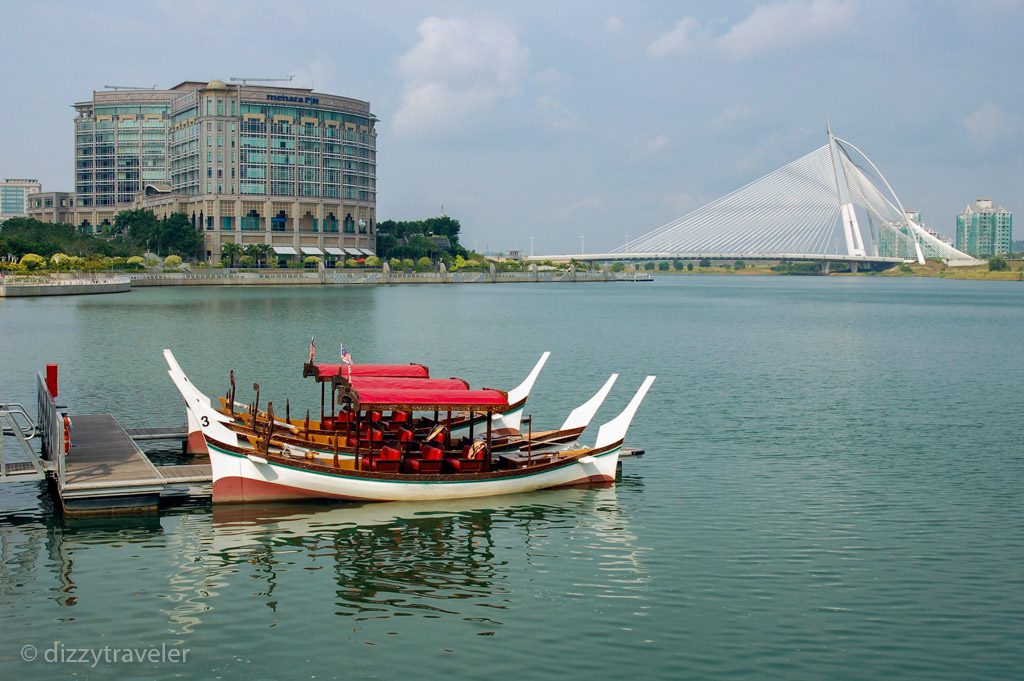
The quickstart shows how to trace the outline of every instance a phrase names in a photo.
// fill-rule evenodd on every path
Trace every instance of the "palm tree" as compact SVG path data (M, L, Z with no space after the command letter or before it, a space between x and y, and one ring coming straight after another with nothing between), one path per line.
M245 246L244 249L246 254L252 257L259 263L265 263L266 258L272 248L269 244L263 243L253 243Z
M223 243L221 248L222 258L229 258L230 263L229 267L235 268L236 258L244 251L240 244L233 242Z

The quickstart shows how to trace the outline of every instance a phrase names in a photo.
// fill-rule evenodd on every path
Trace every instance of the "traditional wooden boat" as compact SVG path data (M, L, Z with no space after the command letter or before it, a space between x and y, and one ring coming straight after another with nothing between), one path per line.
M488 450L494 427L488 427L481 443L452 442L450 432L421 443L418 450L392 447L372 438L354 441L366 447L365 454L357 448L355 458L322 462L305 450L282 442L274 434L272 405L268 405L269 422L263 436L254 443L239 436L200 392L194 389L180 368L167 371L200 427L210 454L213 473L213 499L219 503L321 498L373 501L430 500L489 496L577 485L613 482L620 449L633 416L656 378L648 375L625 409L615 418L601 426L594 446L536 455L495 456ZM367 388L362 390L350 389L340 395L342 401L353 401L353 413L391 409L398 411L464 411L472 415L483 411L486 425L493 423L489 417L509 406L508 394L498 390L396 390Z
M520 429L524 409L533 387L551 353L546 350L523 382L508 392L508 409L502 412L495 412L489 417L470 414L454 414L451 429L456 436L467 435L472 425L478 429L484 425L485 418L489 418L497 435L515 435ZM316 364L307 362L303 368L303 377L314 377L321 385L321 418L325 416L325 388L328 383L333 387L350 383L361 377L390 378L412 378L429 379L429 371L424 365L364 365ZM335 413L334 392L332 388L331 414Z
M394 364L354 365L351 377L343 365L306 363L303 376L315 376L321 385L321 419L292 419L287 412L284 420L275 419L274 424L282 441L328 456L353 456L355 447L348 443L353 439L351 413L336 411L335 396L338 389L365 389L369 388L469 390L469 383L457 378L441 379L429 378L429 368L419 364L398 365ZM568 448L585 430L610 391L618 374L613 374L601 389L588 401L575 409L558 429L533 431L533 419L529 419L529 431L521 433L522 412L533 386L550 354L545 352L525 380L509 393L510 409L490 415L494 451L509 451L530 448L540 451ZM232 373L231 388L215 409L224 417L223 423L235 422L235 431L255 438L255 431L268 422L266 412L258 410L259 400L258 384L255 404L243 405L235 401L234 377ZM488 416L481 413L456 413L447 413L446 426L454 438L470 437L474 428L483 429ZM200 427L193 414L187 414L189 432L185 450L193 454L209 454ZM167 349L164 354L170 370L184 377L184 373L171 352ZM331 416L325 415L325 386L331 384ZM420 430L429 431L439 419L439 413L433 419L425 418L419 424ZM198 392L206 403L212 402L185 378L185 383ZM403 426L413 428L413 424L406 422Z

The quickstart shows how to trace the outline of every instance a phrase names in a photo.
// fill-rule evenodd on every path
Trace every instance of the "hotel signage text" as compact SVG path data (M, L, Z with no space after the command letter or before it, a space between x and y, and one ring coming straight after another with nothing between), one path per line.
M268 94L266 96L267 100L272 101L293 102L309 104L319 104L319 98L310 96L296 96L284 95Z

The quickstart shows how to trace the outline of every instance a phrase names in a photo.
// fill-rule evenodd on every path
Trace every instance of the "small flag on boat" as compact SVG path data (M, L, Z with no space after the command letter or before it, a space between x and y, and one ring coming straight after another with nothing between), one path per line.
M315 346L315 338L311 337L311 341L309 353L309 358L308 363L312 364L314 361L316 353Z
M348 366L348 377L351 378L351 371L352 361L351 357L349 353L342 342L340 346L340 354L341 360L344 364Z

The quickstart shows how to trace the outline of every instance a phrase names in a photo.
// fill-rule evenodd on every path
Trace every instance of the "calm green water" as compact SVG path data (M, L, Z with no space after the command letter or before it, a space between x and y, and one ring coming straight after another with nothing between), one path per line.
M631 430L630 444L648 449L645 458L625 461L621 483L613 488L563 491L438 505L187 507L144 520L68 521L55 514L39 484L0 488L0 674L1 678L427 678L834 678L1007 679L1024 670L1024 446L1020 441L1024 286L1014 283L828 278L684 277L641 284L521 285L381 288L137 290L129 295L0 301L0 396L34 405L34 373L50 360L61 363L62 395L77 413L110 411L127 425L174 424L183 418L159 351L170 346L198 386L218 394L233 367L243 387L258 379L279 410L288 396L294 411L318 406L319 392L299 376L312 334L322 358L333 359L342 338L357 361L423 361L435 376L458 375L487 386L511 388L545 349L554 352L529 404L539 426L554 426L616 370L623 375L598 419L614 416L648 372L660 376ZM49 663L44 658L57 640L67 649L167 646L188 649L185 663ZM159 461L183 461L173 448L153 453ZM21 660L24 645L37 646L37 661Z

